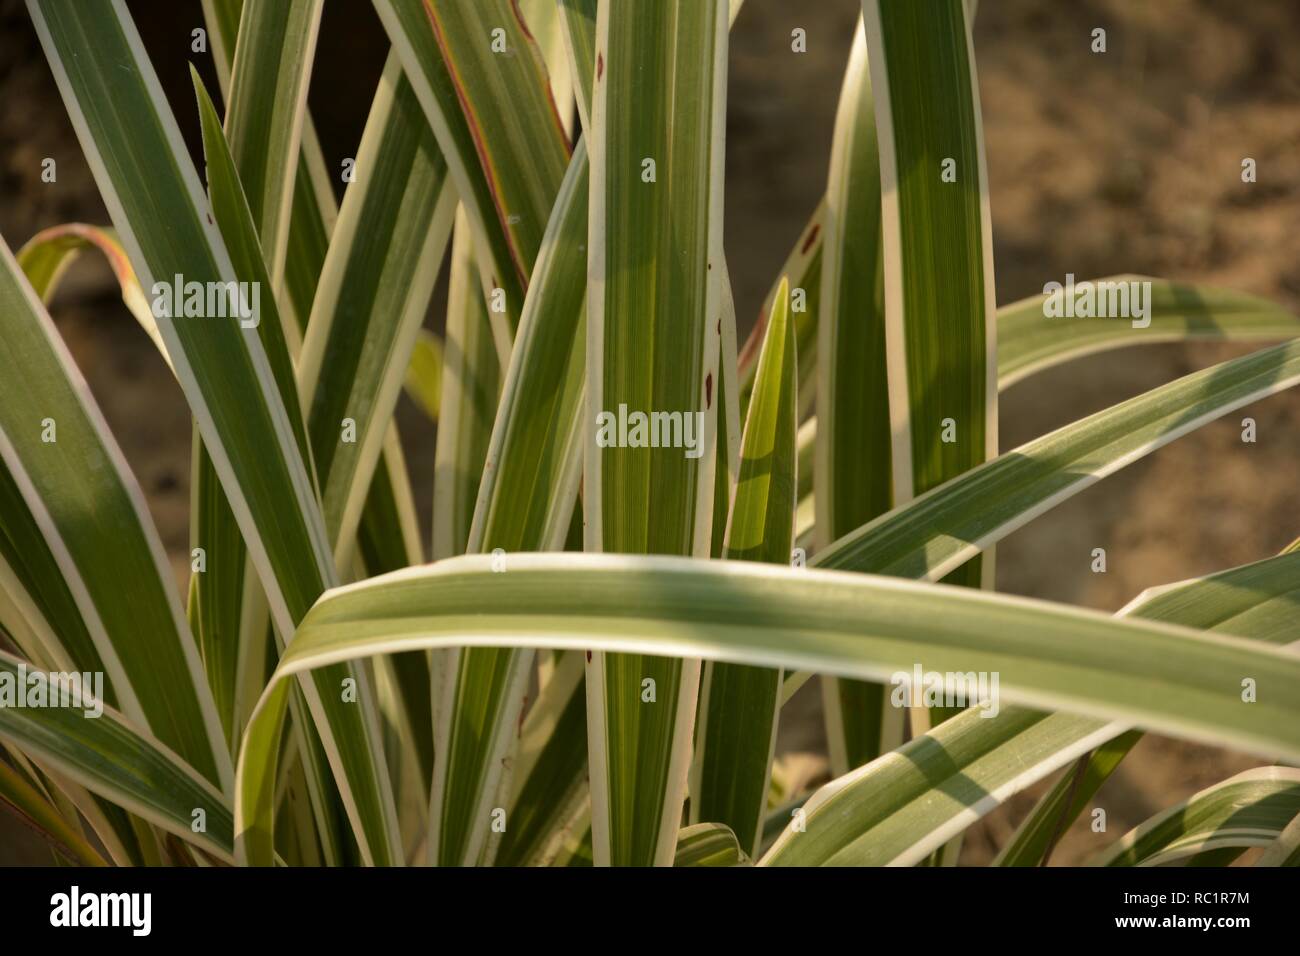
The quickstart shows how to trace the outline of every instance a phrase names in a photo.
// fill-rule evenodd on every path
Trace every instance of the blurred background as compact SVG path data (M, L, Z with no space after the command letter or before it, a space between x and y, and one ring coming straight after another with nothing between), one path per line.
M1300 309L1300 19L1300 2L1285 0L981 0L974 32L989 170L998 304L1041 292L1044 282L1130 272L1230 286ZM1294 390L1241 410L1170 445L1062 505L1010 537L997 551L997 589L1114 612L1145 588L1271 556L1300 534L1300 399ZM769 286L824 191L837 99L860 5L853 0L748 0L731 34L727 145L726 246L743 340ZM51 312L143 488L180 583L187 576L190 416L179 387L125 308L107 266L88 255L72 268ZM0 0L0 234L14 250L41 228L69 221L109 223L22 1ZM1000 397L1002 450L1199 368L1251 351L1252 345L1148 346L1082 359L1018 383ZM389 44L366 0L326 0L309 102L331 168L355 152ZM1258 760L1149 735L1097 796L1110 821L1105 835L1078 824L1058 845L1053 863L1075 863L1160 809ZM199 169L202 149L187 63L193 58L214 97L219 89L209 56L190 53L191 29L204 25L199 0L127 0ZM804 688L783 714L779 769L792 783L813 784L825 777L816 683ZM423 525L428 533L435 428L403 396L398 413ZM987 863L1041 791L1041 786L985 818L966 837L961 863ZM0 863L49 863L51 854L8 814L0 812ZM446 281L439 281L427 325L441 330ZM1258 183L1241 183L1241 160L1257 160ZM1241 418L1257 421L1257 443L1241 443ZM1107 53L1090 52L1091 30L1107 30ZM57 159L57 183L40 182L44 157ZM1107 573L1090 572L1091 550L1107 551ZM791 53L790 32L805 29L807 53Z

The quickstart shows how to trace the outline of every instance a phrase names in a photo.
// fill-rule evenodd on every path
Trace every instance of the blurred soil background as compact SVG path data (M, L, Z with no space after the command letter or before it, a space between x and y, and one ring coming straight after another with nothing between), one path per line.
M1042 291L1044 282L1129 272L1218 284L1266 296L1300 312L1300 61L1300 4L1290 0L981 0L975 33L990 183L999 305ZM1270 556L1300 533L1300 394L1289 392L1227 416L1109 478L1011 536L997 551L998 589L1114 612L1144 589ZM727 143L726 245L743 337L753 323L764 295L823 192L837 100L859 7L855 0L748 0L732 32ZM180 582L187 572L190 416L178 386L119 300L108 268L88 255L73 268L51 312L141 483ZM41 228L69 221L109 222L21 0L0 0L0 233L14 250ZM1002 450L1175 378L1254 347L1203 344L1141 347L1084 359L1030 378L1001 395ZM389 45L369 2L326 0L309 104L331 167L354 154ZM1061 839L1053 863L1076 863L1155 812L1258 760L1149 735L1097 797L1109 816L1107 834L1092 834L1085 819ZM188 63L194 58L215 97L218 88L209 55L190 53L191 30L203 24L199 0L127 0L198 166L203 163ZM786 709L780 743L782 769L792 782L824 780L818 688L810 683ZM434 429L404 397L398 413L423 524L429 526ZM1041 791L1041 786L993 813L967 834L961 861L987 863ZM50 859L38 840L0 814L0 863ZM445 292L440 281L428 325L440 329ZM792 53L789 34L798 26L807 31L807 53ZM1258 443L1241 443L1241 418L1257 420ZM1257 160L1258 183L1241 183L1241 160ZM40 182L44 157L57 160L57 183ZM1107 30L1107 53L1091 53L1091 31ZM1107 573L1090 572L1091 551L1107 551Z

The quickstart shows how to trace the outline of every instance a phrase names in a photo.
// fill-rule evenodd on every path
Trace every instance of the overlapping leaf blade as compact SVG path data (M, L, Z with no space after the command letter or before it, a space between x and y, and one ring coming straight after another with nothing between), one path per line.
M1025 707L1001 705L988 717L982 708L967 711L870 764L825 786L803 805L802 831L788 829L762 862L773 865L912 865L1013 794L1026 788L1094 746L1100 756L1108 745L1140 736L1121 723L1067 713L1044 714ZM1297 555L1285 555L1142 596L1123 612L1125 616L1214 631L1274 644L1294 643L1300 636L1300 625L1295 624ZM1059 813L1041 828L1034 843L1041 852L1054 835ZM1080 788L1079 797L1085 804L1096 788ZM1078 780L1066 781L1073 797Z
M288 295L281 305L299 331L298 341L307 321L338 209L320 144L309 111L304 110L301 126L301 144L293 186L293 196L284 277ZM231 91L231 74L244 0L202 0L204 19L208 31L213 58L222 94L228 99ZM291 104L282 102L281 109Z
M114 709L105 706L98 717L89 717L78 707L0 707L0 737L17 744L24 752L104 798L224 860L231 860L232 824L229 799L180 757ZM0 650L0 672L10 684L21 679L26 662ZM195 829L196 811L202 811L205 829ZM81 702L93 707L92 698Z
M1150 284L1145 296L1147 317L1137 320L1123 316L1086 318L1046 317L1047 295L1035 295L998 309L998 354L999 388L1005 388L1038 371L1067 360L1107 350L1134 345L1214 339L1234 341L1262 341L1287 339L1300 335L1300 321L1292 312L1265 298L1209 285L1163 280L1139 275L1117 275L1094 280L1097 287L1130 283Z
M1043 436L955 478L833 543L814 558L815 565L935 580L1061 501L1150 452L1236 408L1300 383L1300 342L1291 342L1262 350L1186 376Z
M574 735L570 724L563 723L557 731L562 737L548 745L535 761L528 762L516 770L515 794L526 791L556 795L557 799L547 802L541 814L533 816L530 832L570 832L577 824L574 815L586 797L586 761L569 759L578 748L585 749L585 732ZM718 393L717 479L715 485L712 555L720 556L731 495L738 468L740 439L738 389L732 383L735 367L735 316L725 262L721 282L722 304L720 367ZM535 394L548 395L555 393L557 376L567 375L568 361L583 361L579 352L570 359L563 349L562 310L545 306L557 296L574 296L584 270L575 262L562 263L557 257L544 270L540 263L533 281L556 289L525 305L555 325L546 336L549 373L540 368L530 373ZM590 126L589 106L594 75L596 3L585 0L565 1L560 10L583 128ZM588 192L581 186L571 192L566 186L558 197L552 220L561 234L577 229L585 240ZM567 177L588 176L585 142L578 142ZM528 360L520 353L525 341L522 336L511 365L529 369L538 359ZM567 546L570 551L582 546L577 513ZM561 709L565 715L586 713L584 702L571 700ZM565 407L571 399L570 380L566 378L560 403ZM742 4L735 0L728 6L732 24ZM518 844L507 835L501 850L509 853ZM577 347L582 347L586 326L577 325ZM585 694L581 683L572 688L579 699ZM590 69L584 69L573 57L585 57ZM520 409L531 410L534 403L520 402ZM553 415L546 428L554 428L559 424ZM547 845L557 850L555 840Z
M444 61L426 5L395 0L374 0L374 6L429 122L450 171L455 190L471 224L474 240L474 255L486 299L500 288L505 310L492 315L501 361L506 360L523 303L527 272L519 273L515 251L499 216L491 182L480 163L475 133L462 110L460 97L466 86L458 85ZM487 46L492 40L491 34L473 40Z
M814 546L817 550L889 509L896 499L906 500L908 492L901 485L896 493L893 456L910 452L893 448L892 427L906 428L909 413L906 394L895 388L892 422L890 382L906 373L887 364L882 239L881 162L866 35L859 21L846 71L837 116L823 216L818 303L817 423L814 452ZM888 706L881 686L822 677L823 707L832 772L841 774L902 742L902 713ZM889 321L900 328L906 319L896 304Z
M459 646L535 646L649 653L806 670L884 681L919 659L940 672L998 671L1001 701L1138 723L1148 728L1288 759L1300 753L1300 657L1256 642L1128 618L1114 618L1054 604L875 576L793 569L749 562L703 562L669 556L567 555L515 555L509 573L493 574L488 556L458 558L335 590L314 608L282 660L280 678L306 668L378 653ZM251 729L244 759L267 752L275 733L275 720L259 719ZM254 789L239 793L238 818L256 825L266 798ZM1240 698L1239 674L1256 678L1260 699L1245 707ZM280 693L278 680L263 705Z
M58 0L31 0L29 8L94 173L142 286L152 290L155 282L236 282L235 270L215 225L207 220L204 200L135 29L122 4L81 4ZM255 331L241 328L234 319L168 317L158 321L165 343L265 589L276 626L285 635L333 578L332 560L309 469L295 445L291 415L278 393L266 352ZM392 800L374 725L363 716L366 708L335 709L319 729L332 737L334 768L360 842L370 859L387 860L395 843ZM329 701L339 700L339 680L325 677Z
M390 55L358 150L356 177L347 190L323 269L298 370L298 380L305 397L313 457L319 472L325 521L339 561L346 561L420 327L423 322L450 234L455 203L446 166L396 55Z
M63 808L50 800L18 771L6 763L0 762L0 802L23 823L33 829L50 843L51 847L69 861L85 866L100 867L108 864L86 840L75 817L71 820L61 812Z
M580 472L579 414L583 404L583 286L579 280L585 264L587 163L584 150L572 160L537 260L491 433L467 542L469 552L499 550L505 555L521 550L557 550L564 546L574 509ZM456 702L456 711L444 713L445 726L438 738L447 741L448 765L435 776L435 796L442 796L442 831L448 838L438 842L443 863L475 855L488 831L487 803L499 787L502 759L514 741L533 655L531 650L468 649L448 655L442 691L445 700ZM470 473L476 458L459 466Z
M468 218L462 207L457 210L451 253L440 417L435 450L433 501L432 555L435 560L465 553L492 426L499 401L501 371L493 339L487 304L478 282Z
M243 0L228 92L225 130L235 164L240 173L252 217L266 253L266 264L275 289L281 289L286 261L307 94L323 0Z
M711 663L705 665L700 698L691 804L692 820L724 824L745 854L757 853L769 786L782 682L780 670ZM739 477L727 532L725 558L785 564L790 561L796 481L795 473L798 387L795 324L789 317L788 290L783 284L772 311L742 442Z
M581 313L580 262L572 237L581 234L583 208L573 200L585 187L585 162L578 163L565 181L569 152L563 126L556 113L544 62L515 5L495 0L483 4L429 3L425 25L407 18L402 29L418 35L409 42L423 44L423 31L431 31L458 102L454 115L437 80L430 81L436 109L430 115L458 181L478 264L484 265L483 229L501 232L520 288L529 290L522 303L495 280L484 286L503 361L501 319L509 323L506 339L519 339L512 351L486 461L473 448L468 459L443 454L440 468L446 477L483 475L467 540L454 532L451 549L515 551L560 547L568 527L577 477L575 425L580 385L581 353L574 359L577 322ZM431 858L440 863L476 862L488 832L490 801L498 789L504 754L512 742L533 656L528 652L478 650L454 653L439 662L441 708L436 735ZM463 485L459 504L442 497L456 519L463 516ZM460 124L468 131L475 153L465 153ZM492 201L489 209L475 200L480 193ZM537 396L554 396L557 405L537 401ZM434 528L439 542L447 532Z
M1300 770L1289 767L1268 767L1244 772L1199 792L1187 800L1163 811L1131 831L1091 862L1095 865L1113 866L1160 865L1184 861L1199 854L1223 850L1243 851L1249 847L1269 846L1300 812Z
M198 652L176 595L162 546L145 506L143 496L61 339L7 246L0 242L0 380L6 384L0 407L0 480L6 500L0 554L51 626L57 627L58 661L80 670L103 670L117 700L130 715L178 751L218 787L228 791L233 781L217 713L203 674ZM124 576L134 583L129 592L120 586Z
M998 385L1000 392L1029 376L1093 352L1139 345L1202 340L1247 341L1278 341L1300 336L1300 319L1284 308L1260 297L1205 285L1128 276L1115 276L1097 280L1097 284L1133 281L1151 282L1149 327L1134 328L1130 319L1057 320L1044 317L1045 295L1035 296L1001 307L998 313ZM800 436L800 500L812 504L813 460L817 422L815 417L804 422ZM816 315L800 324L800 371L809 364L803 349L807 343L816 355ZM741 369L751 383L754 367L752 361ZM745 350L757 357L752 337ZM811 327L811 336L802 327Z
M1201 579L1155 589L1140 596L1122 612L1285 645L1300 642L1300 624L1295 613L1300 607L1300 554L1290 548L1276 558ZM1037 865L1049 857L1054 841L1077 817L1143 735L1130 730L1111 739L1080 759L1082 766L1064 775L1039 801L1004 846L995 861L1000 865Z
M714 452L714 396L720 340L721 204L727 25L725 6L674 2L661 5L602 5L597 20L595 85L592 105L587 390L589 425L607 424L605 441L589 432L584 477L586 548L592 551L707 555L710 546ZM669 864L683 802L699 671L699 662L595 654L588 666L587 687L593 814L593 845L596 864ZM676 447L624 447L626 435L609 442L608 416L676 414L681 423ZM698 456L689 455L687 428L694 430Z
M747 865L751 860L740 846L736 836L727 826L716 823L701 823L679 830L673 863L674 867L707 867Z
M565 134L552 97L545 61L523 20L518 4L509 0L483 0L471 4L450 0L428 0L424 7L444 63L459 96L463 117L472 133L482 171L486 177L498 219L506 237L521 285L526 286L539 250L559 183L570 160Z

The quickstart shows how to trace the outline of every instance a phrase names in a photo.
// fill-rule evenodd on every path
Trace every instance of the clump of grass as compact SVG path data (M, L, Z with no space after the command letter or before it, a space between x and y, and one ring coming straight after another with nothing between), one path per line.
M1059 502L1201 424L1300 382L1297 318L1269 302L1238 293L1135 276L1142 316L1061 313L1044 296L996 308L970 3L868 0L844 77L825 198L793 246L749 342L739 346L722 236L727 30L741 4L375 0L393 47L337 209L304 101L322 0L208 0L206 31L226 102L224 118L194 74L206 162L205 191L123 5L29 0L30 11L114 224L47 229L0 268L0 630L0 794L79 863L811 865L952 862L964 829L1011 794L1060 774L998 858L1003 865L1039 865L1146 729L1234 747L1276 762L1300 759L1300 662L1292 654L1295 551L1146 593L1114 617L992 592L995 543ZM195 418L190 588L176 595L141 494L44 309L70 259L92 247L110 258L129 306L175 373ZM999 387L1085 352L1195 336L1288 341L1175 381L998 455ZM1263 862L1295 862L1300 771L1276 765L1230 778L1117 839L1098 835L1101 862L1228 861L1264 845ZM821 682L832 782L811 793L785 788L772 756L783 703L813 676ZM404 383L438 425L432 555L425 554L393 410ZM30 674L101 676L100 701L69 685L72 700L18 707ZM420 330L443 264L450 286L444 339Z

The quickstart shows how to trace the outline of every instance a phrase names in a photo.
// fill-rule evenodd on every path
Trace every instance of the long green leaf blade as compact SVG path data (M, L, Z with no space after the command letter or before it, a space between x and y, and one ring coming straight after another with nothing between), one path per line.
M979 552L1063 500L1156 449L1234 409L1300 383L1300 341L1266 349L1196 372L1088 417L1028 443L950 481L840 539L813 559L818 566L937 580Z
M269 634L265 606L255 587L246 549L231 507L208 452L196 435L192 483L193 487L192 543L200 557L191 579L191 615L198 630L206 667L234 747L243 726L238 706L241 655L261 664ZM310 450L296 385L290 343L296 340L296 331L280 314L253 217L218 115L194 67L190 70L199 110L211 209L238 279L266 292L264 304L259 293L257 335L265 351L278 392L289 417L297 450L310 469Z
M237 278L251 287L266 291L265 297L258 295L256 332L265 352L279 394L288 415L296 447L310 471L311 459L305 422L302 416L287 328L280 315L253 215L242 187L242 179L221 127L216 110L195 69L191 66L191 78L195 89L203 138L210 206Z
M560 182L570 159L566 137L552 97L546 64L514 0L481 0L468 4L455 0L429 0L424 6L467 122L522 285L527 286Z
M457 209L452 243L446 325L445 365L442 381L441 410L435 448L433 502L432 555L435 560L465 553L493 423L499 401L501 370L493 339L488 307L477 278L469 219L462 206Z
M319 472L324 518L340 567L346 563L420 326L423 322L450 234L455 203L445 163L396 56L390 54L357 152L357 175L346 192L322 272L297 373L306 404L313 457Z
M24 752L100 796L227 862L232 858L232 821L229 799L164 744L138 729L132 721L107 706L97 717L87 717L82 708L61 706L34 707L0 706L0 737L15 744ZM28 678L26 661L0 651L0 674L11 687ZM90 709L96 705L92 697L82 700ZM194 826L202 818L203 829Z
M1131 831L1092 861L1092 865L1115 866L1150 866L1171 864L1204 853L1224 849L1269 846L1300 812L1300 770L1288 767L1268 767L1244 772L1199 792L1183 802L1165 810Z
M320 144L309 111L304 111L297 172L293 182L293 201L284 274L288 297L283 305L287 314L291 316L300 338L311 310L317 284L338 210ZM233 61L244 0L203 0L204 20L208 28L216 71L223 96L229 99Z
M814 489L816 550L890 509L896 493L905 501L907 489L895 489L892 456L908 452L893 450L890 381L904 373L887 367L882 241L881 162L866 35L859 21L845 76L837 115L825 204L819 277L817 364ZM832 773L839 775L896 746L902 740L902 712L889 707L883 687L823 676L821 692ZM892 409L905 424L909 409ZM905 318L896 311L889 320L899 326Z
M995 310L987 191L978 97L968 32L962 0L947 0L923 6L894 0L864 0L864 20L880 138L886 327L892 417L896 425L906 424L892 458L897 504L927 490L997 454L996 413ZM945 434L948 420L955 435Z
M492 320L499 326L503 310L509 324L508 339L523 335L521 309L537 308L531 280L549 243L553 249L556 229L577 220L551 211L576 208L571 200L556 202L570 157L566 136L553 102L546 66L517 4L496 0L471 5L433 0L424 7L428 22L421 27L404 14L407 32L431 31L447 73L447 85L432 79L434 127L447 149L476 242L501 232L521 289L528 289L528 299L500 304L497 281L486 287ZM508 370L502 407L485 462L477 456L451 465L463 477L483 473L469 539L456 542L456 549L532 550L560 544L532 525L539 521L566 531L576 479L574 440L556 442L572 432L577 393L555 381L566 366L539 360L531 349L522 368L543 382L526 382L522 392ZM531 653L476 651L443 659L441 697L448 702L438 723L432 812L436 822L429 845L434 861L451 863L477 860L489 825L486 802L495 795L510 733L517 725ZM579 302L556 301L553 294L539 307L555 311L559 360L571 357ZM551 423L519 410L519 399L531 403L535 395L565 396ZM575 476L556 488L543 486L557 470ZM475 155L467 154L458 123L463 123ZM481 175L491 204L478 204ZM459 105L449 109L444 95L449 84ZM582 294L569 272L567 278L571 294ZM488 261L481 249L475 252L480 265ZM498 486L505 480L517 482L515 488Z
M158 282L229 283L237 280L229 255L206 210L198 182L139 38L122 2L75 4L67 0L30 0L29 8L95 177L142 285L154 293ZM287 635L323 589L334 581L331 555L308 467L296 447L290 413L279 396L264 347L254 330L240 327L236 319L166 317L159 318L160 330L266 591L276 628ZM364 708L335 708L330 728L335 772L364 852L374 859L388 860L397 842L393 806L375 725L363 717ZM335 680L326 700L339 700L339 684Z
M224 791L232 786L231 766L195 644L176 595L162 546L136 483L99 410L49 318L6 244L0 241L0 380L6 383L0 407L0 457L8 488L24 503L5 523L4 558L21 572L30 554L40 555L52 548L77 605L98 657L71 661L80 671L102 665L116 697L131 715L158 735ZM44 519L44 528L16 523L24 510ZM57 589L53 582L28 581L28 590ZM40 536L33 540L10 537L21 528ZM84 630L74 625L70 638Z
M747 405L756 373L757 362L767 323L780 284L786 281L791 291L791 312L796 325L797 350L799 354L800 420L812 411L816 398L818 344L823 255L827 209L824 198L805 226L768 292L757 320L739 355L742 408ZM809 467L807 477L811 487L812 471Z
M1068 713L1046 714L1015 705L999 707L991 719L977 708L960 715L868 765L827 785L802 806L802 830L788 829L763 862L782 865L914 865L1008 797L1040 780L1093 746L1101 753L1112 743L1139 736L1120 723ZM1282 556L1175 587L1177 601L1143 595L1123 612L1125 616L1202 629L1277 644L1293 643L1300 635L1295 618L1297 556Z
M1300 604L1300 586L1295 579L1300 570L1300 555L1289 549L1276 558L1201 579L1158 588L1141 595L1121 612L1284 645L1300 640L1296 612ZM1036 805L1002 849L995 862L1005 866L1038 865L1049 856L1055 837L1072 823L1143 735L1131 730L1112 739L1084 758L1082 772L1067 773Z
M49 800L17 770L0 761L0 802L22 822L34 829L68 860L84 866L101 867L108 864L87 841L75 819L71 821L61 813L62 808Z
M273 640L268 610L224 489L220 486L210 457L201 446L196 453L196 499L200 504L196 526L196 540L209 554L192 587L211 681L235 691L227 728L236 741L242 730L248 698L257 693L263 679L266 654ZM256 330L270 365L278 394L290 418L296 447L310 471L314 489L318 483L289 346L297 331L279 312L252 212L249 208L238 171L214 107L196 71L191 67L202 129L211 208L238 278L267 293ZM334 789L328 775L324 745L315 726L303 725L315 699L295 694L295 735L317 828L327 849L327 859L338 859ZM347 710L361 710L364 720L373 706L367 699L360 708L344 708L345 701L334 702L331 689L350 677L345 670L337 674L321 675L315 680L323 692L315 709L322 722L346 723L353 715Z
M428 11L423 3L373 0L377 12L429 122L448 167L458 198L471 224L475 245L473 250L485 298L490 300L495 290L500 289L505 310L491 313L500 357L505 362L522 307L527 271L521 276L510 240L497 210L492 184L480 161L475 134L462 110L459 88L443 58ZM484 45L492 42L490 34L476 40Z
M562 347L563 308L548 305L559 297L574 296L586 265L553 257L544 270L542 256L533 279L538 298L531 291L525 307L555 326L553 330L534 334L546 358L529 359L523 351L527 342L522 332L511 365L525 370L538 365L530 374L536 395L556 394L558 380L564 380L562 402L569 402L571 360L581 365L581 354L569 358ZM720 367L718 379L717 479L715 483L712 554L720 557L733 487L738 473L740 436L738 389L734 387L735 351L734 305L724 260L721 284L722 301ZM569 753L580 744L580 737L563 737L534 762L523 764L514 773L516 792L525 789L558 797L531 819L537 832L568 831L577 825L574 816L586 799L586 760L568 760ZM590 126L588 106L594 75L596 3L592 0L565 1L560 10L566 45L586 56L591 69L586 72L570 63L584 129ZM585 239L587 191L581 185L571 193L566 182L553 211L553 227L564 233L578 229ZM585 142L576 146L568 177L587 174ZM570 700L563 713L585 714L585 703ZM538 411L531 402L518 402L520 409L534 422ZM581 535L571 532L567 549L576 550L581 544ZM502 845L502 853L512 850L514 823ZM729 13L733 24L740 7L739 0L732 0ZM554 846L553 842L544 850L532 843L544 859ZM502 408L502 420L512 415L509 401ZM560 426L553 416L544 427L552 430ZM584 331L580 324L576 344L582 345ZM557 501L543 495L538 500L549 500L553 509ZM536 420L528 431L544 428ZM579 515L575 514L575 527L580 532ZM520 329L530 322L526 315Z
M1096 287L1149 283L1145 319L1046 317L1047 295L1037 295L1000 307L998 315L999 387L1004 389L1030 375L1066 360L1130 345L1214 339L1234 341L1262 341L1286 339L1300 335L1300 320L1291 312L1265 298L1218 287L1132 275L1116 275L1095 280Z
M282 287L286 261L308 86L322 9L323 0L243 0L231 72L225 130L242 181L256 229L266 253L267 268L276 290Z
M490 556L462 557L333 591L312 611L282 660L279 677L342 660L382 653L463 646L524 646L648 653L833 673L883 682L920 659L939 672L998 671L1001 701L1133 722L1147 728L1291 760L1300 754L1300 659L1288 651L1242 639L965 589L866 575L793 569L750 562L708 562L664 556L514 555L509 573L493 574ZM281 681L266 694L242 761L265 754L276 736L274 703ZM236 817L254 838L263 819L264 792L240 787ZM1239 677L1254 676L1260 692L1256 703L1242 705ZM259 767L241 767L241 781L264 776Z
M781 671L737 665L708 663L703 673L690 814L694 822L711 821L727 826L746 854L757 853L769 786L782 682ZM798 387L795 324L789 317L788 289L783 284L772 311L742 441L739 479L727 532L725 558L783 564L790 562L796 482L795 473Z
M607 4L600 7L597 24L595 85L592 107L587 384L589 427L605 427L605 441L593 432L588 440L584 481L587 549L592 551L707 555L711 530L714 397L719 343L723 132L727 35L725 6L674 2L654 5ZM589 664L587 688L593 811L593 846L597 865L668 865L680 820L699 672L699 662L595 654ZM683 428L676 448L622 447L609 443L609 417L677 413ZM699 457L683 447L692 427Z
M1285 715L1300 708L1296 689L1300 659L1288 651L1255 641L1129 617L1117 618L1040 601L890 578L732 561L704 562L670 556L517 554L506 574L493 574L490 556L457 558L335 590L316 608L295 640L319 656L313 667L334 657L338 648L405 649L412 633L436 634L429 647L460 643L498 646L517 634L519 646L643 648L665 654L870 677L884 681L919 658L938 671L998 670L1002 701L1123 719L1184 736L1236 745L1267 756L1284 757L1300 747L1300 725L1287 725ZM1256 677L1258 700L1243 705L1239 673ZM291 647L284 668L292 672L299 656ZM1106 680L1085 678L1088 671L1109 674Z
M582 276L586 259L588 168L585 149L579 149L564 180L534 269L486 455L465 551L500 551L505 555L518 551L562 549L574 510L581 465L580 413L583 407L584 357L582 336L584 316ZM476 860L490 827L489 804L500 784L502 764L515 737L533 655L531 650L470 649L448 655L440 697L457 705L444 713L438 736L448 759L435 763L434 797L440 801L440 834L431 844L443 864Z
M895 0L864 0L864 17L878 106L881 152L886 347L895 448L892 458L897 505L998 454L997 425L996 307L990 213L980 105L968 13L962 0L946 0L925 9ZM993 554L988 550L952 573L944 580L975 587L993 584ZM924 725L945 719L952 711L912 709L913 724Z

